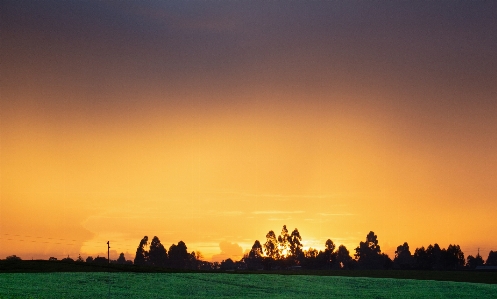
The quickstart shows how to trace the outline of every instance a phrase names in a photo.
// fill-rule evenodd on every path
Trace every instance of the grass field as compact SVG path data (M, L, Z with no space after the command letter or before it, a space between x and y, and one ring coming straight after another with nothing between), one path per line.
M475 271L429 271L407 270L319 270L302 270L292 271L284 270L282 271L243 271L227 272L234 275L243 274L252 274L256 273L262 275L274 274L289 275L339 276L356 277L383 278L430 280L479 283L497 284L497 272ZM199 273L201 271L186 270L181 271L155 267L138 266L132 265L106 264L102 265L89 263L78 263L54 262L43 260L10 261L0 260L0 273L31 273L72 272L122 272L145 273ZM210 271L209 273L218 273L221 271Z
M292 297L302 298L306 297L315 298L497 298L497 284L490 284L444 281L354 277L306 275L251 274L205 273L155 273L55 272L50 273L0 273L0 298L176 298L180 297L197 298L243 298L256 297L287 298Z

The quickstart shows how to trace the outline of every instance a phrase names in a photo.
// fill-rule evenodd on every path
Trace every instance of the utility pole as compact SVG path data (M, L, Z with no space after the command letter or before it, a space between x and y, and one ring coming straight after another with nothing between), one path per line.
M110 241L107 242L108 248L108 264L110 264L110 244L109 243Z

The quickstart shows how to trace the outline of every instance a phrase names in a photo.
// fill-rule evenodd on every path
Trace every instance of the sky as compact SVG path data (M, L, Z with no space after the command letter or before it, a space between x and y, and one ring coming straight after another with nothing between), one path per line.
M182 239L190 251L199 251L206 260L240 259L257 239L263 243L270 229L279 235L283 225L300 231L304 246L322 250L327 239L346 246L351 253L371 230L377 235L382 251L393 258L396 247L407 241L411 249L436 243L443 247L458 243L466 256L497 250L497 54L497 3L492 1L350 1L1 1L0 100L0 258L15 254L24 259L105 256L109 240L113 260L122 252L131 260L142 237L158 236L166 248Z

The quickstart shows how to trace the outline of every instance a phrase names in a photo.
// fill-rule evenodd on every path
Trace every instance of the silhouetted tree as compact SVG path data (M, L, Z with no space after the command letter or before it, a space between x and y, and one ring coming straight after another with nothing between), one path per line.
M144 237L140 242L138 247L137 248L135 257L134 262L135 265L143 265L147 264L148 260L148 253L145 249L145 245L146 247L148 244L148 236L144 236Z
M497 251L490 251L486 261L485 264L485 265L492 266L497 266Z
M262 258L263 254L262 250L262 246L258 240L256 240L253 245L250 252L249 253L249 258L253 258L258 259Z
M290 254L290 248L289 239L290 237L287 230L286 225L283 225L282 231L280 235L279 237L278 235L278 250L281 254L282 259Z
M412 266L413 262L413 258L409 249L409 245L406 241L403 245L399 245L396 250L395 253L394 263L394 267L402 269L410 269Z
M427 252L424 247L420 247L422 248L416 248L413 259L414 259L414 268L422 270L428 270L432 268L430 258Z
M383 253L382 252L380 256L381 260L381 264L384 270L385 269L391 269L393 265L393 262L387 254Z
M219 270L220 268L220 262L216 262L218 261L212 263L212 270Z
M199 251L192 251L193 255L194 253L195 259L200 261L204 259L204 255Z
M80 254L79 253L77 260L76 258L76 262L84 262L84 261Z
M117 263L120 264L126 264L126 260L124 254L125 253L120 253L119 258L118 256Z
M336 255L336 265L341 269L351 269L352 267L352 261L353 261L348 250L347 249L344 245L340 245L338 248Z
M197 269L202 270L214 270L213 263L212 263L205 261L201 260L200 262L199 260L199 268Z
M220 269L223 270L228 270L230 271L235 270L235 262L230 258L227 259L222 261L220 265Z
M197 269L198 265L197 257L196 256L195 251L190 252L192 253L188 253L188 258L186 262L185 268L188 269Z
M197 252L193 251L192 251L190 255L190 269L199 269L201 268L203 263L202 258L203 260L203 256L198 250Z
M93 263L94 260L92 256L88 256L85 261L87 262L85 263Z
M303 264L302 266L309 269L316 269L320 268L322 263L319 262L319 256L320 252L316 249L312 248L310 248L306 251L304 251L304 257Z
M332 268L335 261L336 260L335 245L331 239L328 239L325 243L325 249L323 253L323 258L327 269Z
M155 235L150 244L148 256L148 261L150 265L165 267L167 262L167 252L157 236L156 237Z
M383 260L384 256L381 255L381 250L378 244L377 236L371 230L366 237L366 242L360 242L360 245L355 249L356 253L355 256L357 260L360 267L366 269L379 269L384 267Z
M245 262L248 268L248 269L253 270L258 269L263 266L262 265L263 257L262 246L258 240L256 240L253 245L250 251L246 257L244 257Z
M22 260L21 258L15 255L10 255L12 256L8 256L7 255L6 260L11 261L18 261Z
M278 242L275 233L271 229L266 236L267 240L265 244L264 245L265 255L271 259L276 260L280 258L280 255L278 247Z
M292 232L288 240L288 241L290 245L290 251L292 255L296 258L298 258L302 253L302 237L301 237L298 229L296 227Z
M430 269L439 270L443 269L442 258L442 254L443 254L442 250L436 242L433 246L431 244L427 247L426 252L427 253L430 265Z
M482 266L484 263L483 259L478 253L476 257L474 257L471 255L468 256L467 259L466 267L470 269L474 269L479 266Z
M315 258L317 257L319 253L318 250L311 247L312 248L310 248L305 252L305 256L308 258Z
M73 259L68 256L67 257L62 259L61 261L64 262L74 262L74 259Z
M170 267L177 269L185 269L190 259L190 255L188 254L186 245L183 241L179 241L177 245L173 244L170 246L169 251L169 259Z
M325 251L329 251L327 252L333 253L335 249L335 245L333 241L330 239L328 239L325 243Z
M302 238L300 235L299 231L296 227L288 237L288 241L290 253L288 257L289 265L296 265L300 264L304 257L304 254L302 250Z
M462 268L464 266L465 262L464 254L461 249L459 245L455 245L450 244L445 252L445 259L444 263L445 269L451 269L453 270Z

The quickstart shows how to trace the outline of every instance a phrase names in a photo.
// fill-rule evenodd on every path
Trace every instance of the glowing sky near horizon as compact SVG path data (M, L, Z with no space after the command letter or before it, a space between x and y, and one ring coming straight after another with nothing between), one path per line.
M362 1L263 2L257 1L27 2L1 1L0 190L0 258L13 254L26 258L105 255L107 239L111 241L114 259L122 251L131 259L142 236L158 236L166 248L182 239L190 250L200 251L207 260L238 258L271 229L279 234L283 225L300 231L305 246L322 249L328 237L352 251L372 229L378 236L381 248L392 257L397 246L407 241L412 249L438 242L442 248L457 242L466 255L497 249L497 106L497 4L490 1L438 1L434 2Z

